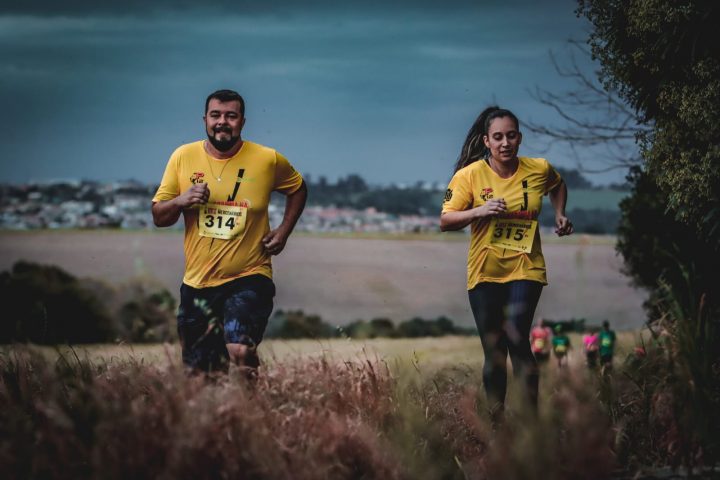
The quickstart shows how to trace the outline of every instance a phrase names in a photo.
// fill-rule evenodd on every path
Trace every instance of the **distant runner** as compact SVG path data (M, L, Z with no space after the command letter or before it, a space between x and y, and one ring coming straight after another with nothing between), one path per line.
M481 340L485 357L483 376L489 406L492 412L502 412L507 388L506 357L510 354L516 378L523 378L529 403L537 407L539 373L536 361L531 349L529 337L533 317L543 286L547 284L545 263L541 247L538 219L544 194L548 194L555 213L556 233L560 236L572 234L574 228L565 213L568 189L557 171L543 158L518 157L522 137L518 119L512 112L492 106L482 112L469 130L445 196L440 221L442 231L459 230L471 224L471 243L468 258L467 285L470 303Z
M599 345L599 338L597 332L589 332L583 336L583 344L585 352L587 365L589 368L593 369L597 366Z
M275 288L272 278L271 256L281 253L305 205L307 191L302 177L283 156L273 149L240 139L245 120L245 102L237 92L220 89L206 99L204 119L207 139L180 146L171 156L158 190L153 200L152 212L155 225L165 227L175 224L182 213L185 226L184 245L185 267L178 318L178 330L182 346L182 358L185 365L196 371L227 370L228 360L244 369L250 378L255 378L259 364L256 348L261 341L273 306ZM287 196L283 221L275 230L270 229L268 211L270 195L275 190Z
M601 365L607 368L611 368L612 366L614 351L616 340L616 335L614 331L610 330L609 322L604 320L602 330L598 333L599 341L599 349Z
M538 323L531 331L530 338L531 348L536 360L539 364L544 363L549 359L551 343L552 333L551 329L544 325L544 320L540 319Z
M557 360L558 367L562 367L567 364L567 356L571 347L570 339L563 330L562 325L558 324L555 327L552 343L553 348L553 352Z

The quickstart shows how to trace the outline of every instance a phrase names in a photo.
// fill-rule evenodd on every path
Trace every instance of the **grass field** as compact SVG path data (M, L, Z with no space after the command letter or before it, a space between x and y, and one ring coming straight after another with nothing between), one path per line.
M260 345L264 363L259 381L250 387L237 372L209 381L183 375L177 345L104 345L51 348L0 347L0 432L0 469L6 478L247 478L434 479L438 478L509 479L631 478L639 469L626 470L628 463L619 463L629 446L622 442L625 425L614 425L598 399L611 376L588 373L578 352L572 352L570 366L559 370L551 361L542 371L540 412L537 418L525 408L518 391L511 389L504 423L491 423L481 386L482 349L476 336L362 341L268 341ZM626 352L631 351L636 335L628 331L620 334L616 364L620 369Z
M259 351L264 363L269 365L294 361L324 358L335 363L354 362L364 362L367 358L387 363L391 370L394 365L407 365L414 363L431 373L441 368L456 365L466 365L474 369L482 369L483 355L479 337L450 336L427 338L354 340L350 339L296 340L265 340L260 346ZM179 344L148 344L122 345L80 345L73 347L74 353L66 345L55 348L36 347L51 359L56 359L58 355L72 356L76 354L83 358L101 362L124 361L131 359L151 365L164 367L180 364ZM640 332L625 331L618 333L617 358L625 358L641 340ZM569 355L569 364L573 367L583 366L585 360L581 350L581 334L569 334L574 349Z
M461 326L474 326L466 294L466 261L469 238L461 234L440 234L427 236L374 236L367 238L303 235L292 236L283 254L273 259L277 289L276 308L303 310L307 313L318 314L329 324L343 325L355 320L383 317L399 322L416 316L431 319L445 314ZM0 232L0 270L8 269L20 259L60 266L76 276L98 278L116 285L137 276L148 278L177 295L183 272L182 233L176 232L78 231ZM607 318L615 329L636 329L642 326L645 316L641 306L647 294L630 286L628 278L621 274L622 261L615 254L613 237L580 235L558 238L551 235L542 237L550 284L544 289L536 316L554 319L585 318L596 325Z

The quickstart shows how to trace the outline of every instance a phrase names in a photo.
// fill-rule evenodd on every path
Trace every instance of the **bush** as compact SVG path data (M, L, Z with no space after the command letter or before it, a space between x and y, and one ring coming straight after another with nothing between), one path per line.
M5 308L0 324L0 343L29 342L40 344L93 343L121 341L136 342L153 342L174 340L176 336L174 327L175 300L168 291L142 280L134 280L118 287L113 287L97 280L76 278L58 267L42 265L21 261L15 264L10 272L0 272L0 300Z
M305 338L330 338L336 336L336 329L322 320L320 316L316 315L306 315L302 310L290 311L277 310L271 319L265 334L266 338L300 339Z
M418 317L402 322L398 327L399 336L406 337L435 337L447 335L466 334L467 331L456 328L452 321L446 317L442 316L434 320L426 320Z
M19 342L31 342L41 344L102 342L113 340L114 334L110 313L100 298L81 284L78 279L59 268L20 261L15 264L10 272L0 272L0 301L5 308L0 326L0 343Z

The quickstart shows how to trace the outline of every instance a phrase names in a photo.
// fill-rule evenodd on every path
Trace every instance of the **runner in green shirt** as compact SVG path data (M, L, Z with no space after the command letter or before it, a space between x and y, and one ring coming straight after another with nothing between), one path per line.
M571 346L569 337L564 333L562 324L557 324L554 328L554 335L552 340L553 352L558 362L558 367L563 367L567 363L566 358Z
M604 367L612 367L612 363L616 339L616 335L614 331L610 329L608 321L604 321L602 330L598 334L600 347L599 349L601 364Z

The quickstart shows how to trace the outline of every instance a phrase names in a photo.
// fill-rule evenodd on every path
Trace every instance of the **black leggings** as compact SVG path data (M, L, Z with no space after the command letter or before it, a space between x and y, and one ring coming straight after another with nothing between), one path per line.
M490 407L503 406L507 387L507 376L506 363L509 352L514 372L517 378L524 378L528 400L533 407L537 406L539 376L537 363L531 350L529 339L529 335L536 307L544 284L535 281L519 280L505 283L481 283L468 292L470 303L481 340L485 356L483 375L484 385Z

